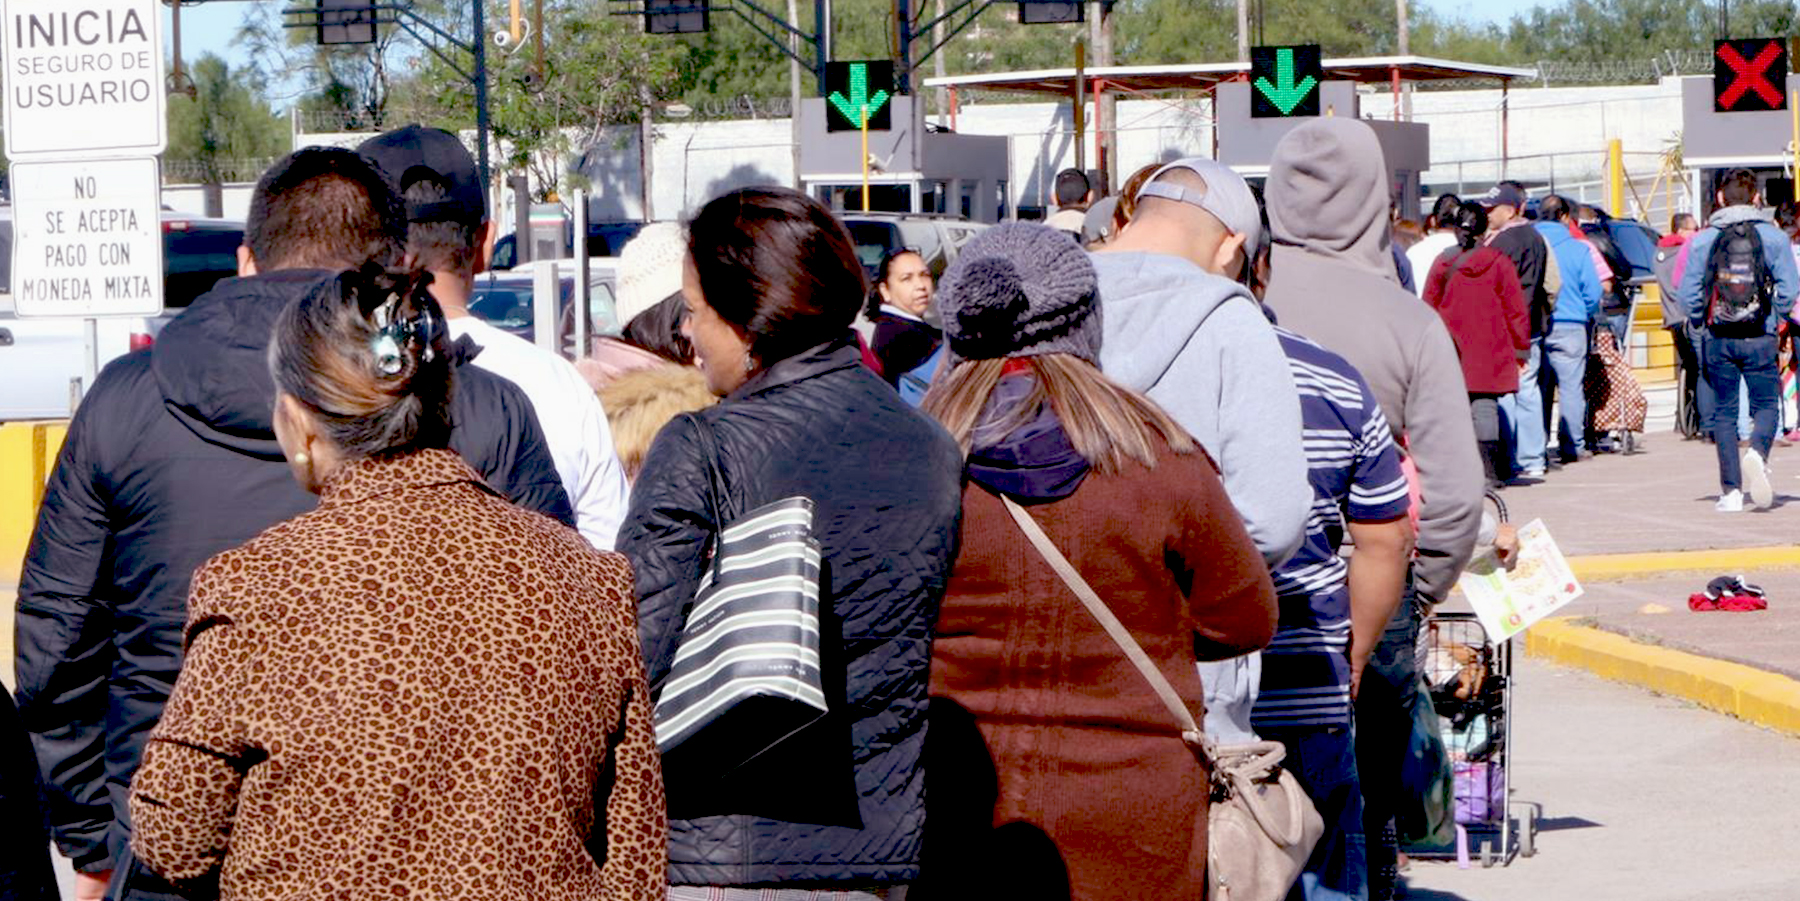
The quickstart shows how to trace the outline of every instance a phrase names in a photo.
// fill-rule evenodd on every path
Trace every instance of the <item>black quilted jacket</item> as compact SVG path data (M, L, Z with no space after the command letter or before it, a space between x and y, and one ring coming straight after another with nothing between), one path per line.
M816 503L815 533L823 548L822 667L831 714L751 765L722 775L669 769L666 779L703 778L708 816L684 820L674 801L684 787L671 783L670 882L691 885L821 884L842 886L905 883L917 877L924 802L920 759L924 736L932 629L954 560L960 509L961 457L944 429L905 405L892 389L860 363L859 351L849 336L777 363L700 416L711 429L727 500L724 519L786 496L805 495ZM679 418L659 434L647 456L618 545L635 567L642 644L653 689L666 677L714 528L707 463L694 422Z

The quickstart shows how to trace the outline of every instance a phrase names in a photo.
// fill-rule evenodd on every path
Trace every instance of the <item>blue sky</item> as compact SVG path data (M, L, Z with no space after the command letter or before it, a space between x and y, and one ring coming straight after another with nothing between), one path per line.
M241 49L230 46L245 14L255 8L256 4L244 2L207 2L196 6L186 7L182 11L184 54L190 61L205 52L221 53L234 67L248 62ZM1464 0L1414 0L1448 15L1479 20L1506 21L1515 13L1525 11L1536 5L1553 5L1556 0L1485 0L1479 3L1469 3ZM170 13L165 9L164 16L166 29Z

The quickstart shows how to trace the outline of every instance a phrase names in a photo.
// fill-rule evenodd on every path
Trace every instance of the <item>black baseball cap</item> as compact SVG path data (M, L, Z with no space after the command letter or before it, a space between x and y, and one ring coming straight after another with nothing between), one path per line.
M1503 205L1510 206L1522 213L1528 202L1526 195L1511 184L1502 183L1495 185L1483 194L1470 199L1488 209Z
M449 221L474 224L487 220L487 200L474 159L459 139L446 131L413 124L371 138L358 148L359 152L379 166L392 187L403 196L407 189L421 181L431 181L440 185L448 195L443 201L420 204L406 203L409 222Z

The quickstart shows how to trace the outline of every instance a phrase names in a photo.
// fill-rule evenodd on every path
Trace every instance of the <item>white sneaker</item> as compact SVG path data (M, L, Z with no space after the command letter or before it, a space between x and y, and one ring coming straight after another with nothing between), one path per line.
M1750 498L1756 509L1766 509L1773 505L1774 498L1768 468L1761 455L1754 449L1750 449L1745 452L1742 461L1743 482Z
M1727 493L1721 495L1715 506L1715 512L1730 513L1743 512L1743 496L1741 491L1735 489Z

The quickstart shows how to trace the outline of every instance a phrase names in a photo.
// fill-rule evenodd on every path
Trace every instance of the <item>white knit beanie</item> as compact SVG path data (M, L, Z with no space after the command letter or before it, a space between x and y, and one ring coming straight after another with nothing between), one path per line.
M680 291L683 283L683 269L688 250L685 229L676 222L657 222L646 225L620 252L616 305L617 321L622 325L628 324L640 314Z

